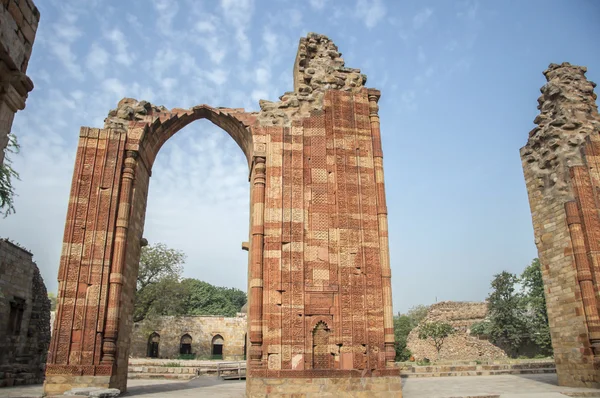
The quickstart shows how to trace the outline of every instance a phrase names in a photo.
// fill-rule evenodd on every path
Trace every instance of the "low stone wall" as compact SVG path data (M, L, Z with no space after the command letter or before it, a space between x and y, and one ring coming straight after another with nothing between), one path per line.
M463 376L480 376L503 375L537 374L548 373L556 373L556 367L554 361L546 359L544 360L521 361L513 363L497 363L485 364L467 363L447 364L443 365L419 366L412 364L401 363L399 366L402 378L415 377L440 377Z

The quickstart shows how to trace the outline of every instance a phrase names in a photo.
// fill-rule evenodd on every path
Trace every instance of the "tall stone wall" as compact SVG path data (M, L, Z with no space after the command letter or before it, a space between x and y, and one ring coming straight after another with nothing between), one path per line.
M449 324L455 329L454 333L445 340L439 355L440 360L470 360L502 358L508 356L503 350L486 340L470 335L471 325L485 320L487 313L487 302L461 302L445 301L431 305L426 316L421 323L421 325L427 322L444 322ZM410 333L407 339L407 347L417 360L427 358L432 360L437 358L436 348L427 340L421 340L418 336L418 328L414 328Z
M25 108L25 101L29 92L33 89L33 83L25 73L28 65L40 16L38 9L31 0L3 0L0 4L0 165L4 160L4 151L8 142L8 134L10 133L15 113Z
M247 321L245 315L236 317L202 316L158 317L135 323L132 333L130 355L134 357L148 357L148 342L151 335L156 332L159 336L158 358L177 358L180 354L181 337L188 334L191 338L191 352L199 359L209 359L212 354L212 343L215 336L221 336L224 342L223 347L223 360L245 360Z
M540 113L534 121L537 125L529 134L528 143L520 150L532 216L535 238L542 269L551 335L559 383L565 386L600 386L600 322L598 314L598 291L600 280L600 233L599 204L600 171L598 167L600 120L596 103L595 84L585 78L586 68L563 63L559 65L552 63L544 73L548 82L541 89L542 94L538 100Z
M5 239L0 239L0 387L27 384L41 383L44 379L45 362L50 338L50 303L44 283L37 266L32 260L32 254Z
M260 112L200 105L189 109L170 109L126 97L109 113L103 129L81 128L61 258L56 328L50 350L45 391L49 393L61 392L76 386L90 384L126 389L126 363L132 319L132 304L152 165L162 145L175 133L197 119L206 118L227 132L248 158L251 199L250 203L248 347L248 378L266 382L248 383L248 395L265 395L270 379L363 379L363 384L389 382L400 375L394 364L394 342L387 218L378 104L380 91L364 87L367 78L357 69L347 68L335 44L325 36L311 33L300 41L294 68L294 91L283 94L278 102L260 101Z

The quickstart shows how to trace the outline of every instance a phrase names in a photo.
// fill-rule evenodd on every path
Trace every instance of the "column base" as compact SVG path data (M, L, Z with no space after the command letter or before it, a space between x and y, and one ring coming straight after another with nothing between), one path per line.
M127 373L125 373L119 377L113 366L107 365L55 365L51 364L46 366L46 374L44 384L44 391L45 395L61 395L66 391L76 388L92 387L109 388L118 388L122 393L126 392Z
M269 378L249 377L246 382L246 398L280 397L309 398L342 396L349 397L402 398L400 376L373 376L371 377L327 377L309 378L305 377L299 378Z

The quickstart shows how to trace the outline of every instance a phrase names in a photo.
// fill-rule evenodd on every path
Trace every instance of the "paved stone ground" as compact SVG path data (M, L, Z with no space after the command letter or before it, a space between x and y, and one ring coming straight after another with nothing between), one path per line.
M577 396L600 397L600 390L577 388L569 388L557 386L556 374L542 374L540 375L521 375L477 376L403 379L403 398L457 398L461 397L510 398L566 398L561 392L568 393L578 392L587 394ZM207 397L224 398L243 398L245 394L245 381L221 381L215 377L205 376L188 381L162 380L129 380L129 391L123 396L128 397L156 398L160 397L175 398ZM37 398L42 396L42 389L40 385L0 389L0 398Z
M597 395L584 395L600 397L600 390L580 388L570 388L557 386L557 374L541 374L537 375L506 375L484 376L443 377L433 378L412 378L403 380L403 398L432 398L477 397L524 398L566 398L561 392L576 392L597 393Z

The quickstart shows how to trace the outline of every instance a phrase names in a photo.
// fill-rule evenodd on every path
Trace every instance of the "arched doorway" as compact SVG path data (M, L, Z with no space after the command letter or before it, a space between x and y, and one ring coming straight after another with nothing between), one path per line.
M211 359L215 359L222 360L223 356L224 340L222 336L217 334L213 337L211 345Z
M179 351L180 355L184 355L189 356L192 354L192 338L189 334L185 334L181 337L180 342L180 349Z
M154 332L149 336L147 350L147 356L151 358L159 358L159 348L160 336L158 333Z

